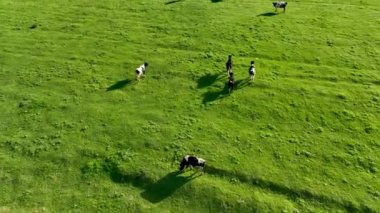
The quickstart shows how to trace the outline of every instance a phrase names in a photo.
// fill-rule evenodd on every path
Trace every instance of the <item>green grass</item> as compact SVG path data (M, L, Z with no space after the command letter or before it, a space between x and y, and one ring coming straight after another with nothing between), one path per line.
M380 206L380 135L380 58L379 1L375 0L319 0L289 1L287 12L274 14L271 1L227 0L184 0L171 2L167 0L92 1L24 0L1 0L0 8L0 212L93 212L295 212L380 212ZM204 158L208 161L204 176L193 175L190 171L183 174L175 173L179 159L189 152ZM228 54L233 54L234 70L238 84L233 94L228 96L225 90L226 76L224 65ZM142 81L135 83L133 70L144 61L149 61L148 74ZM250 60L255 60L257 73L254 85L245 81Z

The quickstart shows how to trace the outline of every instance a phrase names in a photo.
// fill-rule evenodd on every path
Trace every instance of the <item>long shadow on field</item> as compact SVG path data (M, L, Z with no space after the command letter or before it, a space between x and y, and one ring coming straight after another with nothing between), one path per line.
M185 0L172 0L174 1L169 1L165 3L166 5L171 4L172 4L183 1Z
M203 96L203 104L207 104L207 103L215 101L215 100L223 98L227 96L228 94L228 86L226 83L221 91L210 91L206 92Z
M117 82L111 86L107 88L106 92L107 91L110 91L120 89L126 86L132 82L132 80L126 79L127 80L122 80Z
M315 201L325 204L334 206L338 206L345 209L349 212L376 212L369 207L362 204L360 205L355 204L351 201L343 200L339 198L335 198L324 195L317 194L309 190L305 189L295 189L285 185L278 183L273 182L253 175L248 175L237 172L228 171L210 166L204 168L204 172L214 176L231 178L238 179L240 182L252 185L278 194L285 195L294 200L301 198L306 200Z
M120 170L120 169L115 166L113 166L113 167L109 169L110 175L110 177L113 182L122 184L127 183L131 184L136 187L140 188L144 188L148 186L149 185L154 183L154 181L150 178L142 171L132 173L128 173Z
M180 176L181 172L177 171L178 172L172 172L168 174L167 175L156 182L148 186L147 186L145 191L141 193L141 196L145 199L153 203L157 203L170 196L178 189L188 182L198 177L193 173L192 175L188 176Z
M212 3L218 3L224 1L222 0L211 0Z
M250 84L249 80L245 79L240 79L236 81L235 82L235 90L242 89Z
M165 5L167 5L179 2L184 1L182 0L171 0L173 1L166 2Z
M131 184L136 187L146 190L140 194L143 198L153 203L157 203L170 196L177 190L185 184L190 181L198 177L195 172L189 176L184 176L178 171L169 173L156 182L153 180L142 171L132 173L120 170L117 166L111 166L108 170L110 173L110 177L113 182L123 184Z
M224 85L223 89L220 91L209 91L204 94L202 103L205 104L215 101L215 100L227 97L229 95L228 90L228 86L227 81ZM241 89L249 85L249 82L245 79L242 79L235 81L235 87L234 91Z
M256 16L264 16L269 17L273 16L278 15L278 13L272 12L266 12L268 13L263 13Z
M197 82L198 85L197 86L198 89L206 87L211 85L216 82L216 81L220 75L221 74L213 74L207 73L207 74L199 78Z

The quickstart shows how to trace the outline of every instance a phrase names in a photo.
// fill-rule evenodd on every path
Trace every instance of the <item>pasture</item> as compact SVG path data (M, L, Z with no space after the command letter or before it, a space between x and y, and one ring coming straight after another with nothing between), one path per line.
M380 0L317 0L289 1L285 13L280 9L275 13L271 0L96 0L0 0L0 212L380 212L380 37L379 20ZM190 171L177 175L179 161L185 154L194 154L207 160L205 173L200 176ZM236 90L227 96L225 63L229 54L233 55ZM146 76L138 83L134 80L135 68L145 61L149 63ZM257 75L253 84L247 83L249 62L255 60Z

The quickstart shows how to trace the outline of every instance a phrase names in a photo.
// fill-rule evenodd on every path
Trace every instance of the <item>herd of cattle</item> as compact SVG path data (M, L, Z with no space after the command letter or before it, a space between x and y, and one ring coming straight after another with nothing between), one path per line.
M202 171L205 166L206 162L204 159L194 156L190 155L186 155L181 161L179 170L182 171L189 167L197 168ZM235 83L233 74L232 69L232 57L233 56L229 55L226 65L226 68L229 79L228 83L229 93L231 93L234 88L234 83ZM146 72L146 69L148 65L146 62L140 66L136 69L136 79L139 80L142 75ZM273 2L273 5L277 12L277 8L282 8L284 13L285 12L287 4L287 2L283 1L279 1L277 2ZM249 73L251 81L254 81L255 71L254 61L251 61L251 64L249 69Z
M179 171L183 171L188 167L198 168L201 172L204 169L206 162L204 159L194 156L190 155L186 155L181 161ZM234 79L232 69L232 57L233 56L229 55L226 65L227 74L229 75L228 88L229 86L229 93L231 93L234 87ZM287 4L288 3L284 1L281 1L277 2L273 2L273 6L275 7L277 12L277 8L283 8L283 12L285 12ZM249 72L251 80L253 81L255 74L255 70L254 61L251 61L251 65L249 69Z

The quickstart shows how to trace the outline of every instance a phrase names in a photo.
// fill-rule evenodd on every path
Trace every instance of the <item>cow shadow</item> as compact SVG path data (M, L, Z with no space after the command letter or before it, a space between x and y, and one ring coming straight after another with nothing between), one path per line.
M224 1L222 0L211 0L212 3L218 3Z
M267 13L263 13L256 16L262 16L269 17L278 15L278 13L274 12L265 12Z
M205 104L212 102L216 100L224 98L230 96L229 91L227 81L221 91L209 91L203 94L203 99L202 103ZM251 82L249 80L245 79L240 79L236 81L235 82L235 86L234 91L241 89L250 85L251 85Z
M199 78L197 82L197 87L198 89L206 87L211 85L217 81L220 75L221 74L213 74L207 73L207 74Z
M175 191L182 187L186 183L200 176L199 173L194 172L191 175L185 176L186 173L182 173L181 171L177 171L169 173L157 181L153 179L143 171L138 171L132 172L124 171L114 165L109 165L106 169L109 173L111 180L116 183L123 184L130 184L134 186L144 190L140 195L145 199L153 203L157 203L172 195Z
M132 172L131 173L125 172L121 170L117 167L116 166L112 166L107 170L109 171L111 180L116 183L123 184L127 183L139 188L143 189L150 185L154 183L154 182L149 176L148 177L144 171Z
M308 200L321 203L325 205L329 205L336 206L340 207L348 212L376 212L368 206L364 205L357 205L350 200L346 200L323 194L316 193L315 191L305 188L301 188L291 187L286 184L282 184L281 182L276 182L257 176L253 174L245 174L238 171L232 171L226 170L211 166L206 166L204 172L210 175L232 179L236 179L242 183L248 184L274 193L286 196L292 200L297 200L301 199Z
M185 0L171 0L173 1L166 2L165 5L167 5L179 2L184 1Z
M252 84L252 82L248 79L240 79L236 81L235 82L235 90L242 89Z
M225 97L229 94L228 89L228 87L227 82L222 89L223 90L217 91L209 91L203 94L203 99L202 103L205 104L212 102L218 99L224 98Z
M182 187L183 185L199 176L194 173L192 175L188 176L182 176L180 171L175 171L177 172L172 172L168 174L156 182L151 184L146 187L144 192L141 193L141 196L152 203L157 203L172 195L175 191Z
M106 91L111 91L115 90L120 89L132 83L132 80L128 79L124 80L122 80L115 83L109 87L108 87Z

